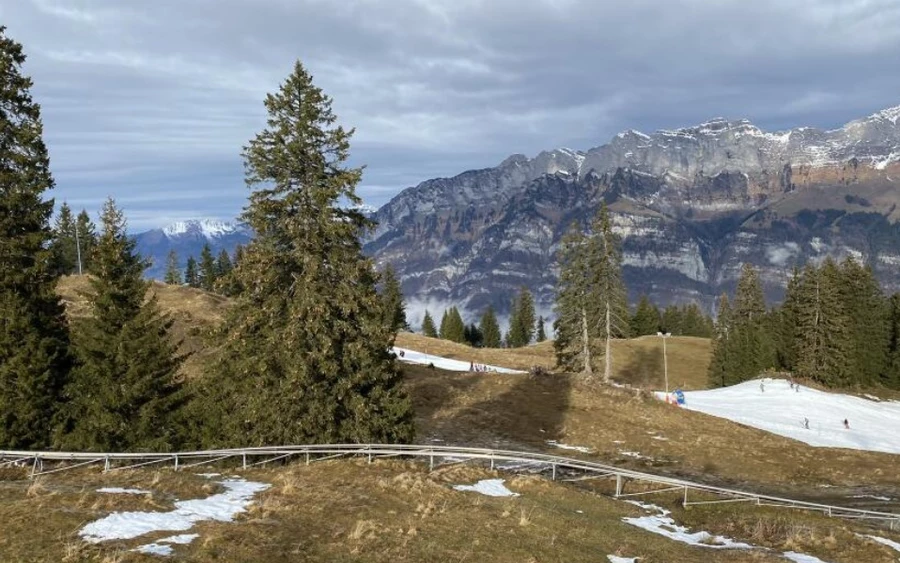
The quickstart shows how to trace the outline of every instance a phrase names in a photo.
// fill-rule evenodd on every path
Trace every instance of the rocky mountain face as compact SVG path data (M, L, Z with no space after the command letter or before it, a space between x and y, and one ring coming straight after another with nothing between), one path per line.
M174 250L178 256L179 266L183 270L189 257L193 256L199 261L200 254L205 244L209 244L215 256L223 249L232 254L238 244L245 245L252 239L252 231L244 224L207 220L193 220L175 223L161 229L155 229L135 235L137 252L151 261L151 265L145 275L150 278L162 280L164 276L169 252Z
M584 152L561 149L544 152L531 159L515 154L494 168L465 172L453 178L434 179L403 191L374 215L380 226L365 239L365 249L381 263L391 262L400 275L414 324L426 307L439 316L446 306L458 305L471 322L489 303L503 316L521 285L532 289L541 312L551 315L556 278L555 257L560 239L573 222L585 224L605 200L623 241L624 273L632 300L645 293L659 304L697 302L710 311L718 293L733 291L742 264L749 261L760 269L768 299L778 301L792 269L810 260L852 256L871 264L888 291L900 291L900 107L896 107L829 131L805 127L776 133L764 132L746 120L714 119L697 126L647 135L636 131L621 132L607 144Z

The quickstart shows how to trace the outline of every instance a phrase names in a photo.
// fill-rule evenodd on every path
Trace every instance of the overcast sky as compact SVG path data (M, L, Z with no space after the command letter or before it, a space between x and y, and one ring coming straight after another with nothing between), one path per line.
M330 97L342 122L357 129L352 146L354 162L368 165L359 193L368 204L380 206L401 190L427 179L496 164L511 153L533 154L560 146L582 149L604 144L618 131L629 128L647 131L690 125L715 116L748 118L767 130L806 125L830 128L900 102L900 0L0 0L0 19L9 36L24 44L28 58L25 70L36 82L32 93L41 105L57 188L53 197L94 213L108 194L123 206L135 231L186 218L235 218L246 201L240 149L264 124L263 95L276 89L299 58Z

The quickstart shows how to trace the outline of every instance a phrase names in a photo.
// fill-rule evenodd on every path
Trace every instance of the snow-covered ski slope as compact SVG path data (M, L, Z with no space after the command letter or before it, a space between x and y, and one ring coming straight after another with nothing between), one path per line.
M791 389L788 381L779 379L765 379L744 382L734 386L711 390L685 392L684 408L731 420L735 422L801 441L815 447L843 448L900 454L900 402L892 401L881 402L853 396L824 392L801 386L799 392ZM664 399L665 393L657 393L657 398ZM845 418L849 423L849 430L844 427ZM804 424L804 419L808 419L808 430ZM762 381L764 390L759 387Z
M470 362L450 359L423 353L404 348L395 347L391 350L397 355L399 360L411 363L426 365L432 364L437 368L449 371L469 371L472 366ZM500 373L524 373L520 371L501 367L482 364L477 364L483 369L479 370ZM402 350L403 356L399 356Z

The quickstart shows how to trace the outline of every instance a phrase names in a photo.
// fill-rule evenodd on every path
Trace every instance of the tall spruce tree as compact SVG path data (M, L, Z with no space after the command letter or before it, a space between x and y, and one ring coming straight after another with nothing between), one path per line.
M305 443L356 443L407 442L414 437L412 406L402 386L401 373L390 350L394 342L394 332L383 323L381 304L376 289L377 275L372 261L362 253L360 237L375 225L356 208L362 202L355 192L363 170L348 167L350 131L338 126L331 99L313 84L311 76L299 61L277 92L266 97L267 126L243 148L247 184L252 191L243 218L256 234L235 271L244 290L229 313L223 350L206 379L210 388L202 411L206 413L205 442L209 445L252 445Z
M92 272L92 261L94 249L96 247L98 238L95 226L86 210L82 209L76 218L76 240L80 253L83 274Z
M480 330L482 334L483 346L489 348L497 348L501 347L502 339L500 328L494 311L492 307L488 306L481 318L480 325Z
M79 250L76 240L75 220L69 205L64 202L61 206L53 230L53 236L50 248L59 273L63 275L70 275L78 272L79 256Z
M662 331L672 335L679 336L683 334L683 329L682 325L683 321L683 317L682 312L677 305L670 305L666 307L662 313L660 323Z
M199 264L200 287L205 290L210 292L214 291L216 282L218 278L218 270L216 262L209 244L204 244L201 253Z
M843 386L850 382L851 370L849 321L840 294L841 276L837 266L829 257L819 269L809 264L803 271L798 290L796 360L796 374L828 386Z
M522 287L518 295L513 303L509 329L507 337L507 345L512 348L523 347L529 345L534 334L535 322L534 300L530 292L526 287Z
M557 338L554 343L558 365L566 369L583 373L587 378L592 378L595 370L593 363L599 358L604 359L603 380L609 382L612 366L611 338L627 336L629 320L625 288L622 277L619 239L613 232L608 210L603 202L587 237L575 226L565 237L559 254L560 276L557 292L557 320L555 324ZM597 339L603 342L602 349L596 346Z
M445 311L442 317L439 334L441 339L447 340L459 343L465 342L465 325L459 312L457 307L453 306Z
M543 316L539 316L537 322L535 329L536 332L535 341L539 343L546 341L547 337L546 336L545 321Z
M778 367L788 371L793 371L796 365L797 345L797 335L799 288L801 280L801 274L799 269L795 268L786 288L785 297L777 312L776 354Z
M196 260L192 255L187 260L184 277L184 283L193 288L199 288L201 285L201 280Z
M887 368L889 360L888 353L890 324L889 311L885 297L871 267L862 265L849 257L840 264L840 293L847 319L848 336L850 341L848 350L852 373L853 383L868 386L878 384Z
M465 326L464 331L464 339L466 343L473 347L483 347L483 335L479 327L474 323L470 324Z
M635 314L631 317L631 329L630 333L632 337L648 335L655 335L660 329L661 323L661 319L659 310L649 299L646 295L642 295L639 300L635 310Z
M427 337L434 338L438 338L438 333L434 321L429 312L425 310L424 316L421 329L423 335Z
M384 323L392 329L395 333L408 328L401 285L391 264L387 264L382 272L381 279L380 297L382 302Z
M59 440L64 448L97 451L122 451L127 450L160 451L180 446L180 430L176 417L182 398L177 372L182 361L170 333L173 321L161 312L155 298L146 299L150 284L142 278L148 264L135 251L135 241L127 234L125 217L111 199L104 205L102 213L102 233L94 253L93 270L88 297L92 314L78 323L74 331L74 348L79 362L66 389L67 403Z
M736 382L744 381L755 378L764 370L775 365L775 348L761 284L757 270L750 263L744 263L739 279L732 310L732 320L729 338L731 370Z
M222 249L216 259L216 276L217 280L229 275L233 269L233 263L226 249Z
M178 258L175 250L171 250L167 257L167 263L164 281L166 284L173 285L181 285L182 281L181 272L178 266Z
M55 291L59 276L49 246L52 235L49 223L54 205L53 199L43 200L44 193L54 187L47 149L42 139L43 131L39 105L31 98L32 80L20 72L26 58L21 45L7 36L5 26L0 26L0 177L0 320L0 447L10 449L35 449L50 446L52 426L71 365L68 329L62 304Z
M893 389L900 389L900 293L895 293L888 301L888 306L890 313L889 332L888 365L882 378L882 384Z
M732 316L731 307L727 295L723 293L717 303L717 316L714 330L712 346L712 357L708 369L708 379L711 386L716 387L724 387L737 382L734 377L732 360L730 356L731 346L730 338L732 330Z

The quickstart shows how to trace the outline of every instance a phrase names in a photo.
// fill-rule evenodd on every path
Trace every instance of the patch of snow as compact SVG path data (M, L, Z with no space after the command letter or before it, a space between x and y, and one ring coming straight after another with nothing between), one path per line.
M796 563L828 563L824 561L813 556L807 555L790 551L782 553L784 557Z
M880 402L881 400L880 398L869 394L863 394L863 397L876 402Z
M167 512L117 512L86 525L79 531L79 535L86 541L93 543L119 539L130 539L158 531L187 531L197 522L209 520L227 522L232 520L235 515L244 512L255 494L269 488L271 485L241 480L226 480L220 482L227 491L207 498L175 502L175 510Z
M797 440L815 447L842 448L900 454L900 433L886 431L900 424L900 402L892 401L874 402L864 398L801 387L799 392L791 389L787 380L771 379L766 382L765 392L760 392L760 380L749 381L730 387L711 390L685 392L684 408L731 420L738 423ZM665 393L657 392L656 396L664 401ZM809 419L809 428L804 428L804 419ZM844 428L844 419L849 421L849 429Z
M872 540L876 542L889 547L893 549L898 552L900 552L900 543L884 538L878 536L870 535L864 535L866 536L861 536Z
M200 477L209 478L219 477L222 475L219 473L198 473L197 476L202 476Z
M895 162L900 161L900 152L893 152L887 156L881 157L872 157L873 167L877 170L882 170L886 169L888 165Z
M472 491L486 496L499 497L515 497L520 495L511 491L505 487L503 479L487 479L480 481L473 485L455 485L453 488L458 491Z
M238 229L236 224L212 219L202 219L198 220L178 221L167 226L162 230L167 237L179 236L189 233L197 233L209 239L232 233Z
M704 531L691 533L688 528L677 524L669 515L669 511L660 508L653 505L640 506L648 510L657 510L657 515L637 517L624 517L623 521L629 524L666 537L673 540L690 545L715 549L755 549L752 545L735 541L727 537L714 535Z
M896 106L877 112L869 117L869 119L878 119L888 121L895 125L897 125L900 118L900 106Z
M814 251L822 254L823 250L827 250L827 246L824 243L820 237L813 237L810 241L810 245Z
M199 537L199 534L180 534L182 535L171 536L158 540L158 542L163 543L168 543L182 545L186 545L191 543L195 539Z
M636 558L629 558L621 557L613 555L607 555L608 561L611 563L637 563L638 559Z
M889 502L893 500L892 498L888 497L873 495L855 495L850 498L865 499L871 499L885 502Z
M668 441L669 439L663 436L653 436L652 439L663 441Z
M562 449L578 451L584 453L592 453L593 449L586 447L580 446L576 446L560 443L554 440L549 440L545 442L549 445Z
M100 493L117 494L152 494L152 492L146 490L115 487L107 487L96 490L96 492Z
M395 347L391 349L398 357L400 361L422 365L434 364L435 367L449 371L470 371L471 362L449 359L419 352L404 348ZM486 369L482 371L510 374L523 373L522 371L482 364L477 364ZM400 356L400 352L403 352L403 357Z
M169 545L163 545L156 543L143 545L131 550L131 551L145 554L167 557L173 555L173 548Z

